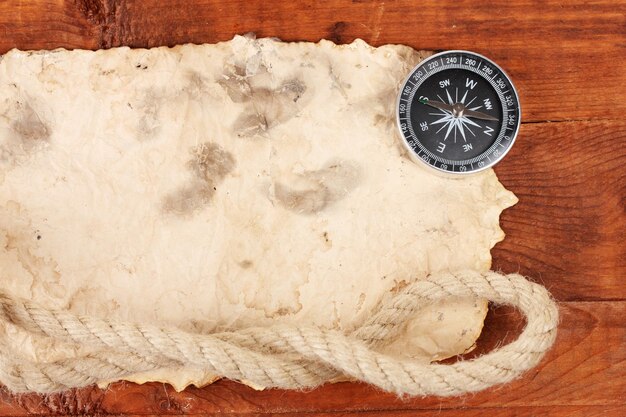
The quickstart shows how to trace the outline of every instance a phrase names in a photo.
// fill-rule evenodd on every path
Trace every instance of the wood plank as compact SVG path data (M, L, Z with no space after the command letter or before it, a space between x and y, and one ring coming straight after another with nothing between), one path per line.
M63 1L39 0L28 2L9 0L0 4L0 53L14 47L25 49L76 48L94 48L120 46L147 47L185 43L210 43L230 39L235 34L254 32L259 36L274 36L286 41L330 39L340 43L350 42L358 37L375 45L401 43L425 50L468 49L488 55L499 63L509 72L520 91L524 120L531 121L587 119L592 118L617 119L626 113L626 60L620 58L626 56L626 2L609 0L560 2L553 0L538 4L529 0L502 3L498 5L461 0L451 2L421 1L418 8L412 0L386 1L347 1L343 0L294 2L288 1L274 2L235 0L225 3L219 0L134 1L90 0Z
M200 389L190 388L180 393L175 392L169 385L153 383L142 386L124 382L114 384L106 390L87 388L48 396L1 394L0 415L24 415L28 413L53 414L101 414L130 413L140 414L205 413L293 413L313 410L320 413L339 413L393 410L419 410L478 409L485 413L494 408L507 408L505 415L530 415L539 410L547 415L582 415L583 411L597 413L608 409L614 415L626 405L626 321L626 301L609 301L605 302L569 302L561 304L562 319L555 348L549 353L539 367L513 383L473 395L447 399L432 397L412 399L401 399L359 383L329 384L307 393L281 390L255 391L248 387L229 381L222 381ZM491 311L478 347L483 351L513 339L522 327L519 315L508 309L498 308ZM569 412L559 414L560 407ZM466 410L467 415L478 415Z
M626 233L626 122L593 121L589 122L534 124L523 125L517 140L510 153L495 169L501 182L519 197L519 203L502 214L501 225L508 236L493 249L493 269L525 274L547 286L558 300L626 299L626 246L623 241Z
M0 54L14 48L26 50L33 49L53 49L61 47L69 49L81 48L86 49L95 49L102 46L102 29L104 21L98 1L81 1L77 2L46 0L18 1L12 0L0 2Z
M436 416L465 417L481 417L493 415L500 417L575 417L623 417L626 411L625 407L599 406L553 406L551 407L516 407L504 408L442 409L435 410ZM357 413L349 412L334 412L310 413L316 417L340 417L344 416L375 417L433 416L433 410L377 410ZM260 416L269 417L289 417L302 416L302 413L270 413L266 414L252 413L219 413L214 415L226 415L232 417L256 417ZM135 414L128 417L143 417L163 415L163 414ZM208 416L203 414L184 414L191 417L198 416Z

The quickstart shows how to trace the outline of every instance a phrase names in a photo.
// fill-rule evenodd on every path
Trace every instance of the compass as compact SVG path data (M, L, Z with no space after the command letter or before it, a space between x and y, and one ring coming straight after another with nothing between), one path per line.
M419 63L411 72L402 85L397 102L397 119L400 132L411 154L427 165L440 171L457 174L471 173L487 169L501 160L510 149L519 131L521 113L518 95L511 81L501 68L488 58L473 52L454 50L436 54Z

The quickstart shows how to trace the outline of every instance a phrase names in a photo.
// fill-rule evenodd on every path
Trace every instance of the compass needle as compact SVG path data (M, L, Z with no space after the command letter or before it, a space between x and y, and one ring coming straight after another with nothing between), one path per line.
M418 161L438 170L457 174L474 172L489 168L501 160L511 147L518 133L520 124L520 109L518 95L511 81L501 68L487 58L469 51L447 51L432 56L419 63L410 73L400 88L396 109L399 131L412 156Z
M453 110L453 106L442 102L440 102L433 100L428 100L424 101L420 101L420 103L436 108L440 110L441 110L447 114L451 114L452 110Z
M494 117L482 112L478 112L473 110L465 110L464 112L465 116L479 119L496 121L500 120L498 118Z

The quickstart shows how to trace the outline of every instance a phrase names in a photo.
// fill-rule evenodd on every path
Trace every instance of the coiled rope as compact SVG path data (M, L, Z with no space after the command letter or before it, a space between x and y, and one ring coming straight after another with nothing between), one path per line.
M494 272L463 271L454 273L437 273L412 283L382 303L374 314L351 334L316 327L281 325L210 334L195 334L176 329L110 321L91 317L77 316L67 311L44 309L28 301L12 299L0 293L0 321L20 328L32 334L74 346L89 347L84 354L77 348L70 357L50 362L32 362L0 344L0 381L14 392L32 391L46 393L84 386L106 380L120 380L133 374L178 366L202 369L223 377L269 388L297 389L312 388L339 376L363 381L399 395L423 396L427 395L450 396L482 390L491 386L508 382L537 365L555 340L558 321L558 308L545 288L516 274L505 275ZM394 357L376 350L378 345L395 337L412 315L429 303L450 297L474 297L516 307L525 315L527 323L519 338L510 344L474 359L447 365L435 363L427 364L402 357Z

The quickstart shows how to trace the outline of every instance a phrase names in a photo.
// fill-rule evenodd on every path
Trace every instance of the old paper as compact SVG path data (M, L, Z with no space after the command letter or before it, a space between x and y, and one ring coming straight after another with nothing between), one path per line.
M311 324L350 331L361 323L385 295L428 272L466 268L486 271L490 266L490 249L505 236L499 226L500 211L514 204L517 198L500 184L492 170L461 178L442 178L417 165L406 156L395 126L395 97L401 81L423 55L405 46L391 45L373 48L361 41L339 47L331 42L291 43L236 36L232 41L211 45L191 45L146 50L122 48L104 51L8 52L0 62L0 289L10 295L31 299L44 306L118 320L160 324L199 333L280 323ZM481 300L452 300L428 307L410 322L404 335L385 349L429 361L448 357L471 349L481 330L486 307ZM69 356L76 351L6 328L0 330L0 341L21 356L42 361ZM201 385L216 379L202 369L165 370L128 379L169 381L179 389L191 383Z

